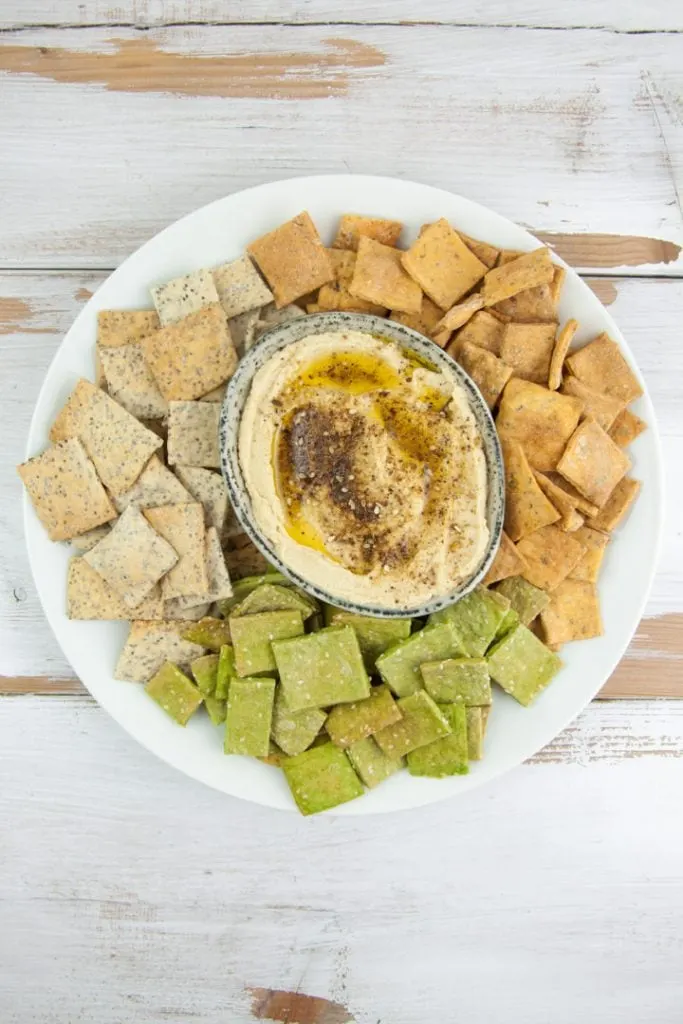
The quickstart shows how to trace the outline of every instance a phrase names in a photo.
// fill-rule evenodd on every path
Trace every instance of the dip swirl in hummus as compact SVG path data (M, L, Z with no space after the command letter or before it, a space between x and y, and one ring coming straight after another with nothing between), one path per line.
M365 333L349 331L308 336L277 353L255 373L240 423L239 458L256 523L284 563L308 581L338 598L387 609L413 607L448 593L475 571L485 552L489 535L486 520L487 474L482 440L465 393L453 374L425 367L394 343Z

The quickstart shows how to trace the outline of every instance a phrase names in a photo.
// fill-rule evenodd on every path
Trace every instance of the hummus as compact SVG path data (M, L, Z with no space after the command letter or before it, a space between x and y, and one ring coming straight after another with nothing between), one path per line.
M276 354L256 372L240 423L239 459L257 525L287 566L334 597L383 608L411 607L448 593L476 569L486 549L489 535L486 520L487 474L481 438L465 394L454 375L425 367L395 344L364 333L349 331L308 336Z

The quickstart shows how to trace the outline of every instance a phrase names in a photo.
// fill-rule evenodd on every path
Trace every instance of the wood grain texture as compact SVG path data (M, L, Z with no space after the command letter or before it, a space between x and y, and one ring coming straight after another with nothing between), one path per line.
M0 519L4 541L0 559L0 581L3 605L0 623L0 693L70 693L82 691L46 625L34 589L24 550L19 481L14 466L24 457L24 445L35 398L52 355L82 304L106 275L100 274L54 273L0 273ZM628 653L601 696L683 696L683 540L675 528L683 502L683 483L674 468L683 461L683 429L681 424L679 380L683 379L683 350L679 344L680 310L683 305L683 281L668 279L609 278L617 291L611 309L627 338L647 380L656 407L667 467L668 521L662 563L643 622ZM592 279L592 285L602 287L606 279Z
M83 1022L141 1024L248 1024L253 1020L251 987L296 992L339 1003L361 1024L410 1024L459 1020L497 1024L502 1011L510 1024L547 1024L551 1004L553 1024L575 1024L581 1017L604 1024L678 1024L683 996L680 919L682 911L680 794L683 768L683 704L664 702L594 704L561 739L566 751L520 768L480 791L409 813L370 818L309 820L243 803L195 784L142 750L96 707L81 701L24 698L0 703L0 813L3 870L0 874L0 1008L3 1024Z
M654 0L645 6L635 0L605 0L597 6L593 0L572 0L571 4L551 4L543 0L530 0L512 5L504 0L426 0L417 7L414 0L346 0L343 8L329 0L317 0L313 3L296 0L250 0L246 3L235 0L118 0L115 4L101 0L0 0L0 27L17 27L29 25L135 25L140 26L191 23L227 24L256 22L311 23L401 23L407 27L417 22L432 22L473 26L505 26L535 29L542 26L558 28L603 28L610 31L683 31L683 17L677 5L669 0Z
M674 276L682 272L682 259L670 260L683 237L680 197L683 162L683 71L678 34L535 31L444 26L285 26L272 24L227 27L194 25L137 32L126 28L38 29L5 32L0 40L1 136L13 143L4 149L0 217L4 229L0 267L112 268L160 228L199 205L252 184L300 174L350 171L380 173L422 181L465 194L536 230L598 238L595 253L582 240L563 237L557 244L579 247L583 269L599 268L620 258L654 261L624 270ZM612 242L606 257L603 234L634 239L620 256ZM137 9L153 13L161 8L140 4Z

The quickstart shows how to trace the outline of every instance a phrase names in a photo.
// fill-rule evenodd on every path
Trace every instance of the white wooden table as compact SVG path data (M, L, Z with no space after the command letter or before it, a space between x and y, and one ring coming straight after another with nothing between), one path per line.
M260 1018L328 1024L354 1019L361 1024L576 1024L673 1024L683 1019L683 701L683 482L683 254L683 8L678 0L535 0L345 0L226 0L0 0L0 800L0 1021L4 1024L246 1022ZM662 563L639 635L600 699L531 763L460 800L380 819L312 820L260 809L201 788L145 753L103 714L72 676L41 614L24 553L16 474L34 401L53 352L81 305L115 265L159 228L195 207L239 188L279 177L344 170L390 174L451 188L543 233L588 279L623 327L652 391L667 460L668 520Z

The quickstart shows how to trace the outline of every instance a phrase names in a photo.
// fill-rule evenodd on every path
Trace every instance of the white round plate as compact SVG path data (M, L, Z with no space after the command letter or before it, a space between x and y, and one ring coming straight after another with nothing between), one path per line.
M405 181L369 176L339 175L293 179L260 186L221 199L172 224L129 257L102 285L77 318L54 357L40 393L30 427L26 456L35 455L47 445L49 427L79 376L93 378L97 312L101 309L151 307L149 288L198 268L216 265L239 256L250 241L307 208L324 239L331 240L340 213L356 212L398 219L406 225L404 240L412 240L423 223L444 217L466 233L505 248L530 249L541 243L525 230L492 211L446 191ZM633 406L650 428L632 444L633 474L643 485L638 501L607 551L599 584L605 636L563 648L564 667L548 689L527 710L498 691L488 727L484 760L471 765L470 775L442 780L419 779L402 772L362 798L337 808L337 814L366 814L414 807L463 793L521 763L553 739L595 695L620 660L641 618L657 561L662 526L663 490L660 446L651 402L647 393ZM197 715L181 730L137 685L114 680L113 670L128 629L126 623L68 621L64 610L69 545L51 543L25 496L24 519L30 563L45 614L67 659L88 690L119 724L149 750L188 775L229 794L276 808L295 809L281 771L250 758L224 756L220 733L204 715ZM605 330L618 342L634 367L632 354L612 318L592 292L569 268L560 305L561 321L573 316L580 322L579 343Z

